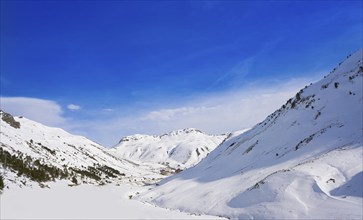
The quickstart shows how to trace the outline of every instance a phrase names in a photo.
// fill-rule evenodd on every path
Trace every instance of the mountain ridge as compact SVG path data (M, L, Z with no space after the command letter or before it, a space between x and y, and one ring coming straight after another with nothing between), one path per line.
M70 183L76 185L82 183L98 184L132 182L142 184L149 181L153 182L163 177L158 171L146 164L140 165L126 159L116 157L109 152L108 149L82 136L73 135L59 128L51 127L46 126L23 117L14 117L10 114L0 111L1 126L0 135L1 141L0 154L1 152L0 160L4 175L3 177L8 186L24 186L36 184L43 184L48 181L54 181L62 179L68 179Z
M156 135L138 134L128 135L121 138L119 142L114 146L112 148L116 147L119 144L126 141L133 140L139 140L145 138L158 138L160 139L165 136L174 136L182 134L195 133L201 133L205 134L205 133L195 128L184 128L186 129L181 129L168 132L161 135ZM209 135L212 136L219 136L217 135Z
M278 219L285 218L330 218L334 216L338 218L362 218L363 212L362 178L363 166L362 138L363 66L361 49L350 56L331 72L321 80L302 89L292 98L287 101L284 105L248 131L226 140L197 165L178 174L162 180L158 185L140 196L139 199L162 207L197 213L216 215L234 219L256 218L263 219L273 216ZM198 201L198 205L194 205L193 201Z

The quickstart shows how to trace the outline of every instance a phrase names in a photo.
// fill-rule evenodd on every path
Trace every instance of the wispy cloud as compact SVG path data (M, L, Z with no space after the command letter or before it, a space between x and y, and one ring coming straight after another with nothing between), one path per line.
M255 57L253 56L245 59L244 59L236 64L228 71L224 74L223 74L207 89L209 90L221 83L225 82L242 81L244 77L248 75L250 71L250 69L255 59Z
M35 98L23 97L0 97L1 109L12 114L16 116L23 116L28 118L50 126L61 126L65 124L66 119L62 115L63 112L61 106L57 103L55 101Z
M246 83L246 78L250 75L253 68L256 67L258 61L264 60L271 56L270 52L274 50L278 44L283 40L282 36L277 38L273 38L268 41L261 44L261 48L248 56L241 56L241 59L233 65L226 71L221 74L212 84L207 90L210 90L222 84L228 85L230 88L239 87Z
M70 110L73 111L79 110L82 108L79 106L74 104L70 104L66 107Z
M199 112L204 112L208 110L213 109L213 107L210 107L201 106L197 107L183 107L167 109L162 109L150 112L146 116L142 118L144 120L159 121L169 121L178 117L184 117L188 115L195 114Z

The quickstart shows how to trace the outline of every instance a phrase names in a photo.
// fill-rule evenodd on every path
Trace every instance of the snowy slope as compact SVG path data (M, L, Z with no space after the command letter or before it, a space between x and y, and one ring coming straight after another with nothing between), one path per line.
M72 135L61 129L49 127L22 117L16 117L1 111L0 116L1 127L0 134L0 151L0 161L3 165L7 165L5 172L3 166L0 167L1 174L7 183L12 183L25 186L29 179L36 180L41 180L65 178L70 180L75 176L78 183L84 182L102 184L109 182L124 182L135 181L139 182L148 180L161 178L157 171L153 171L147 164L141 165L122 159L116 157L109 153L107 149L96 143L91 141L84 137ZM45 169L50 178L47 178L47 174L41 173L32 173L34 169ZM51 174L48 170L52 170L59 170ZM49 166L40 168L39 164ZM28 169L22 169L26 165Z
M284 105L250 130L225 141L197 165L162 181L155 188L139 197L140 200L150 202L160 206L191 212L204 213L232 218L245 218L270 219L295 218L304 219L308 218L321 219L333 218L344 219L363 219L362 181L363 175L363 148L362 141L363 123L362 118L363 106L363 76L362 49L350 56L322 80L305 88L300 91Z
M228 135L208 135L194 128L174 131L159 136L141 135L134 135L125 137L120 140L119 144L114 147L111 151L121 158L126 158L138 162L147 162L165 165L175 169L183 169L195 165L204 158L222 142Z
M0 195L0 219L14 220L21 219L38 219L51 220L49 219L63 220L68 219L72 220L79 219L93 219L97 220L106 219L128 219L126 220L137 219L199 219L203 220L208 219L223 219L212 216L200 216L164 209L140 202L136 200L129 199L130 192L138 192L142 190L139 186L123 184L119 186L110 184L100 187L92 185L83 185L76 187L68 187L64 181L50 184L50 189L46 189L38 187L29 187L21 189L17 188L13 188Z

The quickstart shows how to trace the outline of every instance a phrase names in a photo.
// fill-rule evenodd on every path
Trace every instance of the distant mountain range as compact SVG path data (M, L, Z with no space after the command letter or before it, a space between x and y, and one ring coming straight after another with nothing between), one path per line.
M125 137L120 140L119 144L114 147L110 151L115 153L119 158L127 158L138 163L147 162L167 165L175 169L184 169L193 166L199 162L222 142L228 135L208 135L194 128L187 129L174 131L159 136L141 135L134 135Z

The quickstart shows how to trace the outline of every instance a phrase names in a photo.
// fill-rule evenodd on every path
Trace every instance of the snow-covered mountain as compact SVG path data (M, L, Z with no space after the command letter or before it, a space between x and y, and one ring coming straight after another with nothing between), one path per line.
M30 185L38 182L42 183L47 181L59 179L68 179L74 184L78 184L83 182L90 183L104 184L108 182L138 182L156 180L164 177L159 174L159 169L155 170L146 163L140 165L127 160L116 157L109 152L106 148L84 137L72 135L61 129L57 128L48 127L23 117L14 117L7 113L0 111L0 118L1 125L0 136L0 161L2 165L0 168L1 174L7 184L24 185Z
M1 175L5 179L6 185L30 185L60 179L67 179L75 183L86 183L103 184L113 182L133 182L142 184L155 182L167 176L196 164L225 139L227 135L207 135L196 129L186 129L172 132L159 136L135 135L122 138L118 145L112 149L108 149L84 137L70 134L59 128L52 128L22 117L16 117L1 111L0 116L1 127L0 134L0 163L4 166L0 167Z
M308 218L321 219L333 218L342 219L363 219L363 195L362 191L363 167L363 123L362 119L363 109L363 74L362 49L348 57L348 58L323 79L302 89L284 105L250 130L242 134L230 138L225 141L197 165L171 177L164 179L156 187L139 197L142 201L147 201L163 207L198 213L203 213L241 219L249 218L258 219L287 219L295 218L304 219Z
M141 135L135 135L123 137L117 145L110 150L115 155L119 157L128 159L139 163L146 162L164 165L174 169L184 169L192 166L196 164L204 158L222 142L228 135L208 135L194 128L174 131L159 136Z

